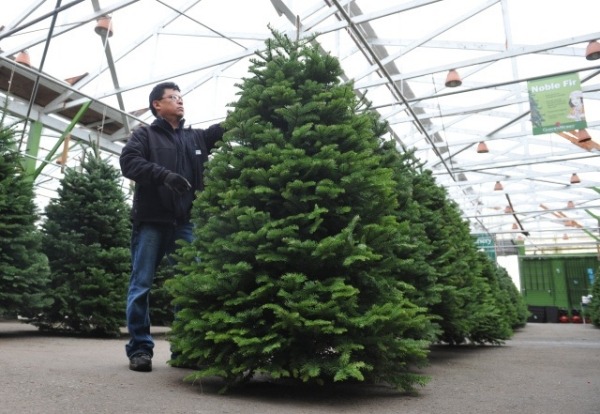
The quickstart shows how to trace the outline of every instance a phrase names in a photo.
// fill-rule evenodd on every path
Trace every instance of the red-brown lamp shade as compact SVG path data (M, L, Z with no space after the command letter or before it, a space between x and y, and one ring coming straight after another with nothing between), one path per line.
M101 17L97 18L97 23L94 31L104 39L107 37L113 37L113 31L112 18L106 15Z
M30 67L31 67L31 63L29 53L25 50L20 51L15 58L15 62L16 62L25 66Z
M570 183L573 184L577 184L581 182L581 181L577 174L575 173L573 173L570 179Z
M458 73L455 69L451 69L448 73L446 78L445 85L447 87L457 87L463 84L459 74Z
M586 59L589 60L595 60L600 59L600 43L594 40L589 42L586 48Z

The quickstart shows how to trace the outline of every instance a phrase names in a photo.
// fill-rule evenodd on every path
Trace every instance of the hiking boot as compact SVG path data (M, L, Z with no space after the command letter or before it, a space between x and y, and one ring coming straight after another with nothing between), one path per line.
M152 371L152 358L149 354L145 353L139 353L134 355L130 358L129 367L130 370L142 372L148 372Z

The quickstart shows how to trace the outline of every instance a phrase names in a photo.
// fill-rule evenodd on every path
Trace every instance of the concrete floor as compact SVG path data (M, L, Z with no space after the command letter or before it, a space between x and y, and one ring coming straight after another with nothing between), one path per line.
M191 371L169 367L165 362L169 357L169 343L164 339L165 328L156 329L157 333L153 373L141 373L129 371L124 353L125 339L98 340L42 335L34 327L16 322L0 322L0 413L61 413L212 413L250 413L273 414L288 413L443 414L600 414L600 329L585 324L528 324L503 346L453 348L434 347L430 355L431 365L421 371L433 379L415 395L406 395L382 386L344 385L326 389L301 387L255 379L244 388L222 395L216 393L221 384L216 380L193 384L184 382L183 377Z

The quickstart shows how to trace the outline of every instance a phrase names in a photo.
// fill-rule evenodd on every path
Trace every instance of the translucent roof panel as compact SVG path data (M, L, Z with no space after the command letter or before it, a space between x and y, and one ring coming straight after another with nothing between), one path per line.
M314 35L323 50L339 58L344 70L343 81L353 81L357 94L365 94L389 125L387 138L396 142L399 149L413 149L460 208L474 233L488 233L504 244L521 240L534 252L597 252L600 209L600 127L599 82L600 60L586 60L587 43L599 39L596 0L578 0L576 8L545 0L357 0L353 1L333 0L98 0L61 2L57 9L55 1L25 0L4 7L0 16L0 95L12 117L26 120L21 142L24 152L32 124L43 126L40 152L27 156L49 161L36 181L39 206L43 207L55 193L64 168L77 167L83 143L97 142L110 160L114 163L132 127L153 120L148 108L148 92L154 84L168 79L180 84L186 104L186 123L202 127L223 120L238 91L235 85L248 75L249 61L275 28L294 38ZM566 74L574 74L580 82L585 121L591 140L580 143L577 129L534 135L528 82ZM97 18L110 16L109 37L96 32ZM463 82L459 87L446 87L446 75L454 68ZM29 53L30 67L16 63L21 50ZM60 164L55 161L65 147L69 157ZM77 114L86 102L92 103L81 118ZM476 152L480 142L487 144L487 153ZM570 183L575 172L581 183ZM498 181L503 190L493 190Z

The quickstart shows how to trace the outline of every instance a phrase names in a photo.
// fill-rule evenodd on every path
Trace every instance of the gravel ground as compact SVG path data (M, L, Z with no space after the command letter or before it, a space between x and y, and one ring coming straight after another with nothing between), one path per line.
M154 369L150 374L129 371L124 353L125 339L111 340L86 339L42 335L34 327L16 322L0 322L0 413L41 413L45 414L90 413L229 413L294 414L298 413L433 414L600 414L600 330L588 324L529 324L502 346L466 347L434 347L430 355L431 364L421 371L431 377L431 382L413 395L399 393L386 387L358 385L345 385L327 389L298 387L289 384L255 380L242 389L223 395L217 393L220 383L216 381L188 384L181 379L190 371L168 367L166 361L169 357L169 344L164 338L165 329L157 329Z

